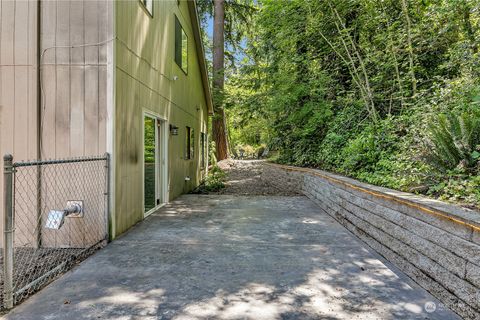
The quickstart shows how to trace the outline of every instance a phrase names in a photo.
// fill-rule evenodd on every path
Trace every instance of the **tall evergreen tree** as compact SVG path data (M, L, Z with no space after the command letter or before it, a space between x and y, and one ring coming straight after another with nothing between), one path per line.
M224 33L225 17L225 9L224 0L213 0L214 4L214 17L213 40L213 65L213 90L214 110L215 114L212 123L212 132L216 147L216 154L217 160L222 160L227 159L229 155L228 150L228 138L226 125L225 112L223 107L224 95L224 84L225 80L224 76L225 60L225 37Z
M215 114L212 121L212 134L216 147L216 154L217 160L223 160L229 157L229 151L228 130L224 107L225 101L225 78L226 59L233 63L235 59L235 53L241 46L242 40L248 27L249 21L255 9L253 5L253 0L199 0L198 5L200 13L204 26L208 25L207 20L213 16L212 66L212 80L214 107ZM230 50L226 50L227 46Z

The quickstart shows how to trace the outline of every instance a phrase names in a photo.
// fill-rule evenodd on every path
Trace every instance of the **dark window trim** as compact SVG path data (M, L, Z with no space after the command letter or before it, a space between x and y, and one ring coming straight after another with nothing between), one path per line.
M206 163L207 145L208 138L207 140L207 134L203 132L200 132L201 153L200 166L203 171L206 167Z
M196 143L195 145L196 140L195 131L193 127L190 130L190 149L189 151L190 155L190 159L195 159L195 149Z
M185 160L193 160L194 158L194 152L195 146L194 148L195 142L195 137L193 137L194 138L192 142L192 135L193 129L193 128L189 126L186 126L185 139ZM193 150L192 148L193 146Z
M174 47L173 45L174 51L174 59L175 63L182 71L185 75L188 75L188 48L189 38L179 19L177 15L174 15L175 19L174 24L175 22L174 31L175 35L174 36ZM179 26L180 30L180 37L179 41L181 44L182 40L182 32L184 33L187 39L187 49L186 47L187 53L187 60L185 68L181 66L177 60L177 51L176 53L178 39L177 38L178 34L177 33L177 25ZM180 62L182 59L182 55L181 57L183 47L181 47L180 50Z

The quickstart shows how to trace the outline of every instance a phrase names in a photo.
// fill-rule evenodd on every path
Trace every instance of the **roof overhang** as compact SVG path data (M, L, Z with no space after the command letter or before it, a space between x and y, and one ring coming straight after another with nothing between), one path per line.
M192 23L196 49L201 75L205 97L206 98L207 108L210 115L213 115L213 102L210 87L208 75L207 66L205 58L205 53L201 33L200 24L197 11L196 0L187 0L188 8Z

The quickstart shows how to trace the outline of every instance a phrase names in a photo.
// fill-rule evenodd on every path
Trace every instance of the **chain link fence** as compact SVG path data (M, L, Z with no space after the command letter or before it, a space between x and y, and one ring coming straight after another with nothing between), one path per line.
M8 309L40 289L61 274L105 244L108 238L108 184L109 158L107 153L105 156L43 161L23 162L14 163L10 155L4 157L4 209L2 252L1 261L3 269L3 275L0 282L1 290L0 309Z

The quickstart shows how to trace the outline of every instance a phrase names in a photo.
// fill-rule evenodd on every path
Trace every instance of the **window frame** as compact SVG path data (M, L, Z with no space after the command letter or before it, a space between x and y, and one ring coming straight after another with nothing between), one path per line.
M139 0L143 8L150 17L153 18L154 6L154 0ZM151 10L148 9L147 2L150 2L151 4Z
M189 39L187 34L181 23L179 18L174 14L175 20L174 33L174 60L177 66L183 71L185 75L188 75L188 66L189 62L188 55L189 50L188 49ZM179 55L177 55L177 44L180 45L179 51ZM183 62L183 55L185 49L185 66ZM184 40L183 37L185 37L185 47L183 44Z
M190 155L190 159L195 159L195 132L194 128L190 128L190 151L189 149Z
M186 160L190 160L190 151L189 153L191 141L190 140L190 132L191 128L188 126L186 126L185 129L185 142L184 159Z
M191 126L186 126L185 139L185 160L192 160L196 157L194 157L195 153L195 139L194 128L190 127Z
M200 167L203 169L205 169L206 165L206 156L207 152L206 148L208 139L207 138L207 134L203 132L200 132L200 136L201 142L200 140L201 146L201 152Z

